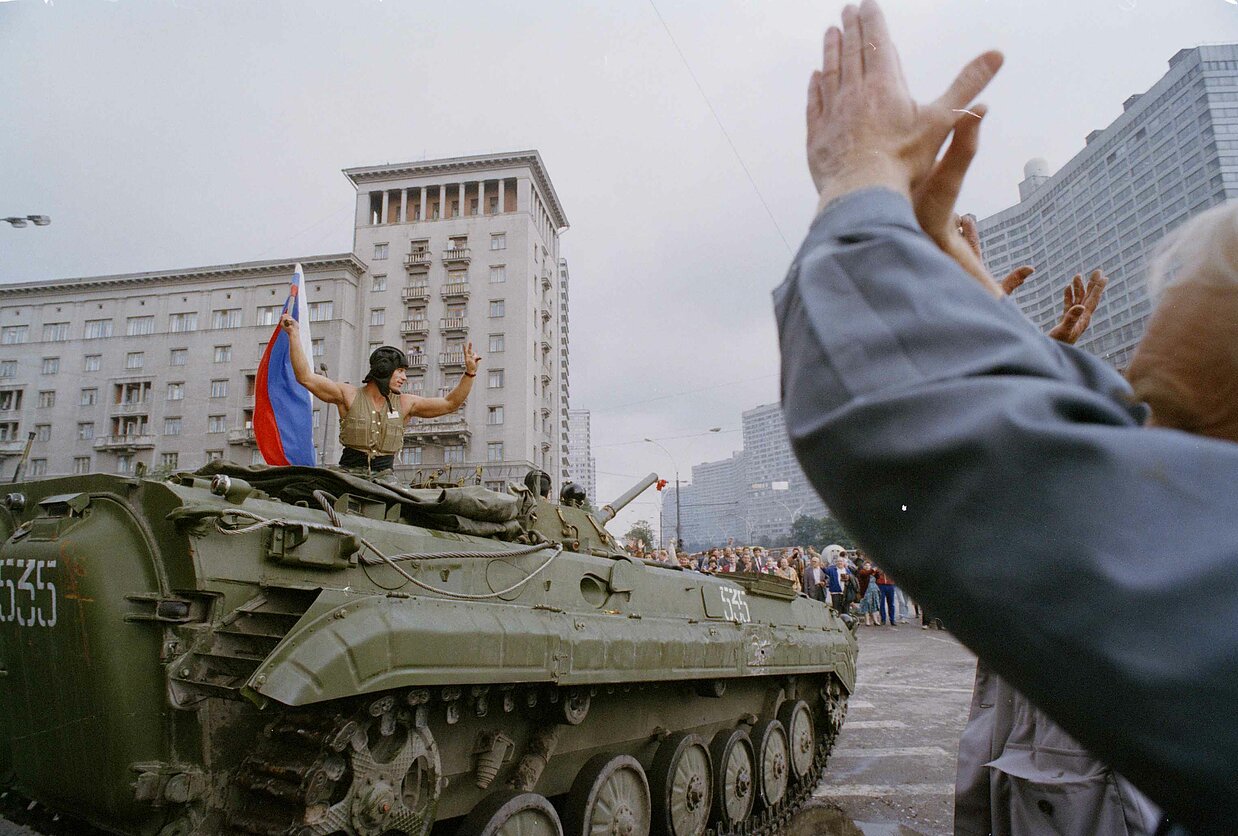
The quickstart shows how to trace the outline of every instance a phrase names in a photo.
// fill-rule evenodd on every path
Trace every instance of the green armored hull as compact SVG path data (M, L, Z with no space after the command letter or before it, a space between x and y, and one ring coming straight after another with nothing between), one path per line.
M281 834L775 833L814 788L842 721L855 676L856 644L852 633L833 612L771 576L712 577L628 558L594 517L581 508L556 505L526 493L498 494L477 487L407 491L316 468L217 468L162 482L100 475L14 484L0 524L0 780L16 794L107 831L138 834L242 833Z

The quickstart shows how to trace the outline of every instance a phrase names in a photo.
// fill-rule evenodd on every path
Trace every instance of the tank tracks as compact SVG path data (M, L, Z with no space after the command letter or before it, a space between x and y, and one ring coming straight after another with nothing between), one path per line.
M403 742L424 727L429 692L415 689L400 700L389 694L369 701L350 713L336 706L290 710L268 724L255 750L245 758L232 783L232 796L223 829L228 833L256 836L311 836L341 832L350 826L373 831L405 830L417 833L434 814L437 774L427 775L427 785L420 789L432 797L416 799L394 796L381 764L385 762L405 770L409 757L391 753L405 744L384 744L393 737ZM812 766L804 779L790 785L783 800L774 807L756 811L732 829L708 829L705 836L778 836L805 805L820 782L846 712L846 694L832 692L819 728ZM420 751L437 766L437 751Z

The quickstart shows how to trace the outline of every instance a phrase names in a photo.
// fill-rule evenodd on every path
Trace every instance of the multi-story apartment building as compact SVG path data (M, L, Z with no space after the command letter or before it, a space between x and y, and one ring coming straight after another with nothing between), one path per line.
M828 511L802 472L789 443L780 404L770 403L742 412L743 449L728 459L693 466L691 483L684 483L681 506L685 545L700 548L724 544L730 537L743 545L781 538L788 534L795 519L802 516L824 517ZM673 493L662 498L662 519L674 521ZM693 501L687 502L690 487Z
M403 470L479 476L493 486L521 479L530 467L542 468L560 484L566 456L565 398L566 309L563 304L568 273L561 261L559 239L568 222L538 152L531 151L346 169L344 173L358 189L354 249L371 276L362 303L368 346L401 345L410 357L409 391L437 397L454 389L464 370L464 348L470 341L484 360L467 403L459 413L432 421L415 421L406 435L407 445L397 461Z
M743 461L747 494L741 517L744 521L750 541L783 536L789 532L795 518L806 515L816 517L825 516L828 512L801 469L790 445L780 403L770 403L742 412Z
M684 494L683 527L685 544L690 548L696 550L725 545L732 538L739 543L747 542L748 529L745 521L747 486L743 465L743 454L737 452L727 459L695 465L692 469L692 495ZM669 505L663 500L663 519L667 519Z
M568 443L567 447L569 479L582 487L585 491L589 501L595 507L599 507L600 503L596 494L597 485L596 474L596 458L592 455L591 440L590 411L583 409L570 409L568 413Z
M252 431L255 371L282 307L296 260L305 270L314 365L334 378L360 383L370 350L384 343L403 347L410 357L407 391L432 397L451 391L463 370L464 345L471 340L484 359L470 397L461 411L441 419L411 421L396 470L409 479L435 472L499 487L537 465L560 481L566 467L567 265L560 257L558 237L567 223L539 155L532 151L347 170L358 191L354 252L168 271L0 285L0 468L12 468L31 432L30 475L194 468L213 458L259 463ZM325 463L338 461L338 415L315 403L315 440Z
M29 433L35 433L26 474L33 476L101 471L131 473L139 467L167 470L195 468L216 457L247 464L260 461L252 437L255 371L283 306L294 265L292 261L265 261L172 271L0 285L0 475L11 476ZM359 300L366 267L351 253L301 258L307 289L314 363L336 371L355 364ZM314 418L316 440L321 446L326 419L324 404L317 403ZM327 455L336 440L328 433Z
M1123 369L1144 331L1151 307L1145 277L1160 238L1192 216L1238 195L1238 43L1180 50L1169 62L1170 71L1146 92L1126 99L1123 113L1106 128L1089 133L1085 148L1051 177L1043 159L1029 162L1019 187L1020 203L979 222L988 268L999 278L1021 264L1032 264L1038 271L1014 296L1023 311L1044 331L1060 317L1062 289L1072 275L1101 268L1111 281L1081 345Z
M562 483L569 480L570 459L568 453L571 442L569 435L570 429L569 406L570 400L569 349L569 292L570 276L567 260L560 257L558 274L559 290L559 345L560 432L562 456L560 464ZM590 483L595 489L596 485L595 466L590 466ZM588 494L591 502L595 501L591 487Z

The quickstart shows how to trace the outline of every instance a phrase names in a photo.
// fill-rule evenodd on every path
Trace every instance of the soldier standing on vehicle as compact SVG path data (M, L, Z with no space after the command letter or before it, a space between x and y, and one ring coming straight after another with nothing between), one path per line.
M459 409L470 392L481 358L474 353L471 342L465 346L465 371L458 384L446 397L429 398L400 393L406 381L407 357L397 348L385 345L373 351L369 359L370 368L360 387L315 373L298 339L298 322L285 312L279 323L289 333L291 362L297 381L319 399L338 408L341 422L340 439L343 449L339 463L341 467L360 469L371 475L391 471L395 454L402 448L404 427L410 417L431 418L449 414Z

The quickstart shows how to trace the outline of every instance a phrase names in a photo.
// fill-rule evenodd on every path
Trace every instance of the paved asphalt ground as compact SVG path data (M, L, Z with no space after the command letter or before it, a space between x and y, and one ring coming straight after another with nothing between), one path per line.
M790 836L945 836L952 832L953 786L958 739L966 720L974 674L975 658L946 632L909 624L893 628L859 627L860 652L857 688L849 703L848 716L814 806L798 819ZM33 836L34 832L0 819L0 836Z
M893 628L859 626L860 650L857 687L850 700L847 719L830 761L825 780L815 795L820 803L841 813L832 818L816 811L797 823L804 833L877 836L884 834L944 836L953 830L953 789L958 740L966 721L975 671L975 657L946 632L907 624Z

